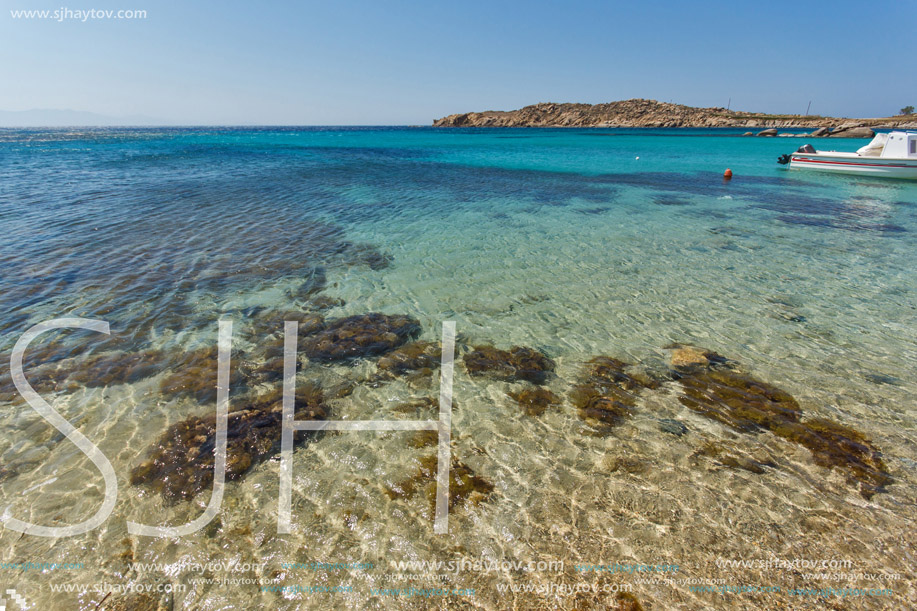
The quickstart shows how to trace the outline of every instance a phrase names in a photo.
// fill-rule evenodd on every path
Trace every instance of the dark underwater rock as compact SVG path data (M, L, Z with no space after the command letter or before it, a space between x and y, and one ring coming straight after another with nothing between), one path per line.
M149 452L149 458L131 472L131 485L147 484L169 501L187 500L212 486L216 435L216 413L200 417L195 416L170 426ZM228 414L226 481L239 479L254 465L279 452L281 439L282 393L279 389L267 395L256 399L246 408ZM319 386L299 384L295 398L295 420L325 420L328 414ZM294 442L300 442L316 433L297 430L294 434Z
M324 318L321 314L306 312L288 312L283 317L282 321L293 321L297 322L297 332L300 337L316 333L326 328L326 323Z
M885 384L890 385L898 386L901 384L901 380L893 376L882 374L865 374L865 379L874 384L879 385Z
M688 430L685 424L675 419L666 418L658 420L658 426L659 430L679 437L687 433Z
M658 388L659 382L647 376L628 374L625 370L630 365L620 360L605 356L600 356L592 359L586 364L580 383L571 390L571 401L579 410L580 417L601 432L608 432L631 415L636 402L637 395L643 388Z
M801 423L786 422L773 431L777 435L800 444L811 451L816 464L829 469L836 468L845 474L849 483L859 486L860 495L869 500L875 494L883 491L892 481L879 451L863 434L849 427L821 418L814 418Z
M431 341L416 341L400 347L381 357L376 364L380 374L390 377L400 377L413 372L420 372L426 375L432 375L433 370L441 365L442 351L440 343Z
M173 372L165 377L160 384L160 391L167 395L191 396L200 403L211 403L216 401L218 366L218 349L216 345L183 353L171 363ZM245 380L239 368L230 361L229 375L230 389L238 389Z
M754 432L764 429L772 429L782 422L797 422L801 414L801 409L795 399L783 390L761 381L749 375L729 370L706 370L678 376L685 393L678 398L682 404L699 413L744 432Z
M544 384L549 373L553 372L555 367L554 362L539 351L528 347L516 346L507 351L501 350L491 346L475 346L473 351L464 355L463 360L469 374L474 377L478 377L488 375L497 379L508 381L516 381L523 380L538 384Z
M5 465L0 465L0 482L2 482L13 477L17 475L17 472Z
M732 468L744 470L757 474L762 474L766 472L763 464L746 457L740 457L729 455L721 458L721 463L725 466Z
M644 611L643 607L637 598L632 593L626 592L618 592L616 595L616 602L615 600L616 607L613 608L613 611Z
M658 205L669 206L687 206L692 205L690 201L684 198L672 195L660 195L653 197L653 202Z
M324 267L318 266L301 271L300 274L303 280L299 286L290 291L290 296L296 300L305 301L315 296L324 289L327 283L326 272Z
M51 361L41 361L43 351L27 354L28 358L24 359L23 370L29 383L36 392L45 393L60 391L73 391L82 387L93 388L106 387L135 382L147 377L151 377L161 372L168 363L165 353L157 350L151 350L135 352L107 352L82 358L78 356L80 350L67 350L64 360L54 358L54 354L49 354ZM4 356L7 367L0 378L0 400L7 401L13 400L18 394L8 369L9 356Z
M308 307L318 310L325 310L346 305L345 300L339 298L323 295L319 295L310 299L307 303Z
M494 485L477 475L473 470L456 459L453 459L449 473L449 509L469 503L475 505L486 499L494 489ZM420 466L413 476L402 481L391 487L386 487L386 494L392 499L411 497L420 489L424 490L432 512L435 511L436 493L436 477L438 465L437 455L433 454L420 458Z
M136 382L140 380L160 373L167 362L165 353L158 351L146 351L137 353L118 353L93 356L81 363L77 363L67 381L87 387L105 387L120 384Z
M438 432L430 430L424 430L420 431L417 431L410 436L410 445L416 449L433 446L437 444L438 440Z
M742 432L750 433L766 431L810 449L816 464L831 469L836 468L844 473L850 483L858 486L861 495L868 500L893 481L881 457L881 452L859 431L822 418L802 419L802 411L798 403L789 393L744 373L726 369L708 369L687 371L674 374L682 385L684 393L678 400L690 409Z
M610 473L625 473L635 475L643 475L654 469L653 461L632 456L618 456L607 459L605 463L605 472Z
M392 411L400 414L413 416L417 419L427 419L434 418L439 409L439 399L436 397L424 397L400 403L393 407ZM455 403L453 399L453 408L455 407Z
M300 343L300 350L311 359L322 362L336 362L384 354L403 344L420 333L421 329L419 321L407 315L388 315L377 313L370 313L339 319L329 324L322 330L306 336Z
M765 467L775 468L777 466L773 461L768 458L757 459L742 455L742 454L734 449L731 451L722 445L711 442L706 442L697 450L692 454L692 458L702 456L714 459L721 465L730 468L743 470L757 474L762 474L766 472Z
M379 271L387 268L393 263L393 257L388 253L382 252L372 245L363 243L342 242L339 256L345 265L351 265L362 264L367 265L372 271Z
M270 339L261 341L259 345L263 346L265 358L269 360L278 358L282 361L285 341L283 331L284 323L288 321L297 323L298 340L297 351L300 352L300 346L305 337L320 332L326 328L326 323L324 318L321 314L304 312L287 312L281 315L277 314L272 318L276 320L276 329Z
M358 259L369 267L372 271L378 271L388 268L392 263L394 259L390 254L378 250L373 247L368 247L358 253Z
M547 389L540 387L528 387L518 391L510 391L506 394L516 401L526 414L533 416L538 416L543 414L549 406L553 406L561 404L562 400L554 393Z
M166 609L172 609L173 594L169 593L161 597L150 593L130 593L107 600L104 607L96 605L99 608L103 608L112 611L163 611ZM163 588L163 591L169 592L169 588ZM159 586L170 584L157 584Z

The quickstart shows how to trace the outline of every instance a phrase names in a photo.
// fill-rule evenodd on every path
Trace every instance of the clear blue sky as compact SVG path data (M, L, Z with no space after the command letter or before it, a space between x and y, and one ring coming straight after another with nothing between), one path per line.
M802 113L811 99L812 113L845 116L886 116L917 100L917 0L689 2L609 1L566 2L474 0L460 2L359 0L290 1L180 0L4 0L0 21L0 110L71 109L113 115L143 115L188 124L427 124L441 115L474 110L511 109L542 101L594 103L639 97L703 106L725 106L730 98L733 109L780 113ZM146 9L147 19L67 21L13 19L9 9L58 9L65 6L70 9Z

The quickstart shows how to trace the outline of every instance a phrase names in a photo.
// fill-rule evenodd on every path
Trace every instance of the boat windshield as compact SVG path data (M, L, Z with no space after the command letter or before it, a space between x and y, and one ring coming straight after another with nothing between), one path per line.
M857 153L861 156L880 156L885 146L888 139L888 133L880 133L875 136L871 142L857 150Z

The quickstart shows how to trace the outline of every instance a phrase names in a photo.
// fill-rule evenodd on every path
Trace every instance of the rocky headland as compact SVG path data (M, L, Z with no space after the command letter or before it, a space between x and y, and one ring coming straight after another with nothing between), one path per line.
M758 128L768 132L759 135L777 135L773 128L814 128L816 136L857 137L869 137L872 129L917 128L917 116L912 115L882 118L859 119L794 115L776 115L737 111L719 107L711 108L699 108L644 99L632 99L595 105L571 103L541 103L510 111L489 111L454 114L435 120L433 127L645 127L664 128L687 127L702 128L709 127Z

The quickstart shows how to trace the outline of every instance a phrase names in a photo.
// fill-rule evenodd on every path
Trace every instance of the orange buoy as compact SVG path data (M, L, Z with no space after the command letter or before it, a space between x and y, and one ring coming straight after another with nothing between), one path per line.
M731 170L732 169L727 168L724 173L723 178L724 176L724 180L728 180L732 178L733 174Z

